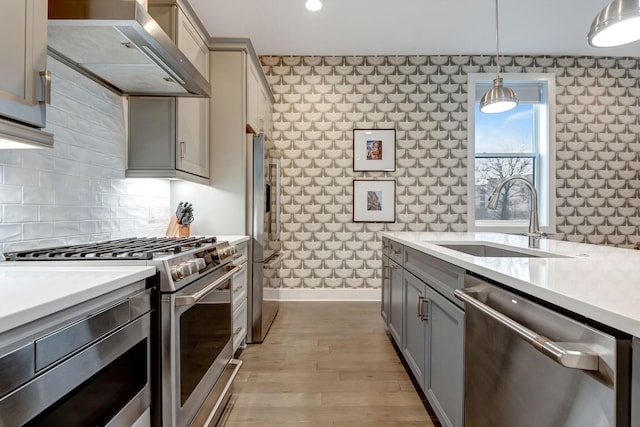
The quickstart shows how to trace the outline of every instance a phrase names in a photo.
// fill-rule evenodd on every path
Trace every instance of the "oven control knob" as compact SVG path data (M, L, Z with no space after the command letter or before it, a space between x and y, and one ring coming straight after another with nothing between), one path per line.
M233 246L229 246L223 250L223 256L226 257L230 257L237 253L238 251L237 247Z
M204 260L200 258L195 258L197 259L190 260L189 262L191 269L191 273L196 273L205 268L206 265Z
M177 281L183 279L188 276L198 271L196 266L191 261L187 261L171 267L171 274L174 281Z
M180 265L175 265L171 267L171 275L173 280L176 281L180 280L184 277L181 271Z

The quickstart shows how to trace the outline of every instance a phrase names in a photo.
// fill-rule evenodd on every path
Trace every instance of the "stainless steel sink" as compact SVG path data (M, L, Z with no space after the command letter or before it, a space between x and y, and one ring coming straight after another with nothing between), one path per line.
M565 256L543 251L522 249L515 250L482 244L454 243L433 243L439 246L449 249L461 252L477 257L492 257L509 258L516 257L539 258L565 258Z

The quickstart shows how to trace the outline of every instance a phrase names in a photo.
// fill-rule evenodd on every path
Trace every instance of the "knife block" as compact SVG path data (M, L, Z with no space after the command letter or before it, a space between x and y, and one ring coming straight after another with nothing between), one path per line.
M178 222L177 215L173 214L167 229L166 234L167 237L190 237L190 225L183 225Z

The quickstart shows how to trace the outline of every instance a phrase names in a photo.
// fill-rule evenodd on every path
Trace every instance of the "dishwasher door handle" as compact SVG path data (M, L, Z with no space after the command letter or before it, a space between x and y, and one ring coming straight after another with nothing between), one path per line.
M599 368L599 355L592 351L582 344L576 343L555 342L544 336L536 333L505 315L488 306L472 296L468 290L458 289L453 292L457 298L479 310L492 319L498 322L526 341L543 354L564 367L592 371L597 371Z

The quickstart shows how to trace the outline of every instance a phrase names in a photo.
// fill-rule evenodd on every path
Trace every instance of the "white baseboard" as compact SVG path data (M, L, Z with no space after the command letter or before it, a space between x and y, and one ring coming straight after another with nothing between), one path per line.
M324 288L320 289L298 288L294 289L282 288L277 289L264 289L264 298L285 301L380 301L381 293L381 289L348 289L344 288L336 289L330 289Z

